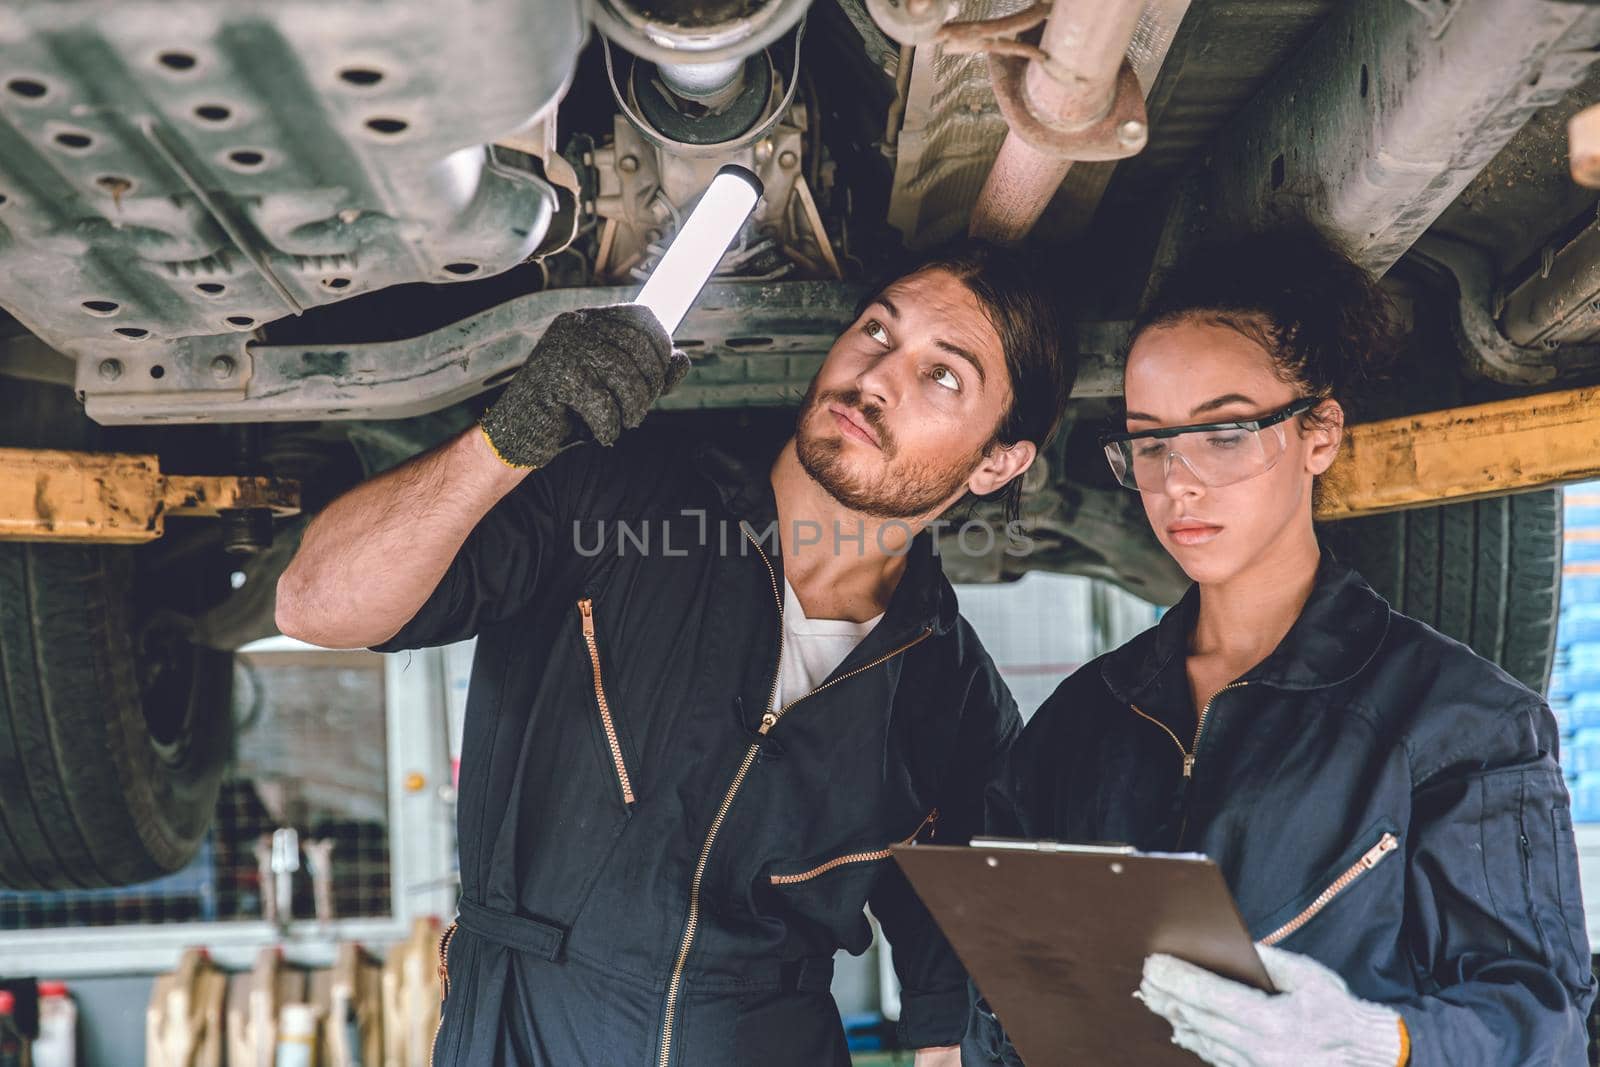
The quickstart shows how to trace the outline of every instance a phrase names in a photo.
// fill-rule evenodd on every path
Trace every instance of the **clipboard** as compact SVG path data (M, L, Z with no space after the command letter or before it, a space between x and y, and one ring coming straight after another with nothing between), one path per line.
M1150 1067L1192 1067L1202 1061L1171 1043L1171 1026L1134 997L1146 955L1164 952L1269 993L1273 987L1218 867L1201 854L1143 854L1127 846L977 838L970 846L896 845L892 854L957 953L1028 1067L1126 1063Z

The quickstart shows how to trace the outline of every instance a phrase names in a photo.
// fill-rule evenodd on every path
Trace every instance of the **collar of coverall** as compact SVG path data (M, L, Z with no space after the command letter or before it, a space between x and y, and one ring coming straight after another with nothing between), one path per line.
M932 626L935 635L943 635L953 628L959 613L955 593L945 577L934 547L932 534L925 530L915 537L907 553L907 566L887 608L880 631L892 635ZM748 523L758 537L776 520L777 508L769 474L775 453L763 462L750 462L710 444L699 447L695 460L698 471L711 482L732 519ZM772 550L774 538L768 535L762 542L781 582L783 562L779 553ZM853 551L854 541L843 541L845 551Z
M1353 570L1340 562L1324 547L1312 591L1297 621L1270 655L1239 680L1295 692L1335 686L1355 676L1372 660L1387 633L1391 606ZM1171 686L1176 703L1187 706L1187 682L1182 669L1199 606L1199 586L1192 586L1178 603L1155 626L1107 656L1102 663L1102 677L1113 695L1122 702L1159 704L1175 702L1150 697Z

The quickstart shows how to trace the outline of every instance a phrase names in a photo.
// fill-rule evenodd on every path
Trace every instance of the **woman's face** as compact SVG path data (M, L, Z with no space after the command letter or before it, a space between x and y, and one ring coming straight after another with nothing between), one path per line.
M1326 401L1319 410L1325 425L1305 425L1296 417L1260 431L1270 451L1276 454L1280 432L1283 452L1266 472L1220 487L1206 486L1186 463L1172 459L1163 488L1139 493L1156 536L1192 580L1205 585L1226 582L1296 538L1311 535L1312 480L1328 468L1336 454L1342 428L1342 412L1335 401ZM1178 426L1259 418L1276 413L1300 398L1296 388L1279 377L1268 351L1233 328L1193 319L1144 331L1130 349L1124 383L1128 431L1135 432Z

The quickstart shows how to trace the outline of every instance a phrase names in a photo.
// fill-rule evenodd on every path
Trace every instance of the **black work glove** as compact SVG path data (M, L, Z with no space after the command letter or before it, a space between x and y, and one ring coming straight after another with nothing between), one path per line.
M502 462L517 468L541 468L563 449L590 440L610 446L625 428L637 427L656 399L678 383L690 367L687 356L672 349L671 339L649 308L630 303L564 312L555 318L501 396L482 416L480 426Z

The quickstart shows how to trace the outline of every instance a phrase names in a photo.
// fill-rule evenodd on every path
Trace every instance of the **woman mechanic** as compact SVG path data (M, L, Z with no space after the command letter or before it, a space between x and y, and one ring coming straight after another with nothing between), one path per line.
M1149 957L1137 996L1173 1026L1173 1041L1209 1063L1246 1066L1319 1064L1513 1067L1586 1063L1586 1016L1594 995L1569 802L1557 760L1557 727L1542 698L1463 645L1392 609L1358 574L1320 547L1312 521L1315 481L1335 462L1350 402L1393 344L1393 310L1373 279L1315 231L1297 227L1202 250L1170 272L1135 328L1125 373L1126 431L1105 436L1105 452L1120 484L1139 492L1155 535L1195 584L1158 625L1070 675L1031 720L991 798L991 831L1014 836L1130 843L1144 850L1203 851L1220 865L1278 993L1266 995L1165 955ZM1013 1062L998 1025L981 1004L972 1038L982 1062Z

